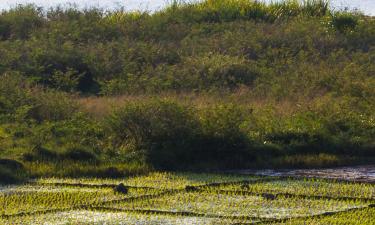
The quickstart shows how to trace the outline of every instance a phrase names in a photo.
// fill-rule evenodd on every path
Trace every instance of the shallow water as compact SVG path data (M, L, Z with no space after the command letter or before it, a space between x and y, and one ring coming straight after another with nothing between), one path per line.
M236 173L243 174L249 174L267 176L286 176L295 177L324 178L344 180L353 181L358 181L362 182L375 183L375 165L368 165L370 166L346 167L335 168L325 169L302 169L280 170L244 170L236 171Z

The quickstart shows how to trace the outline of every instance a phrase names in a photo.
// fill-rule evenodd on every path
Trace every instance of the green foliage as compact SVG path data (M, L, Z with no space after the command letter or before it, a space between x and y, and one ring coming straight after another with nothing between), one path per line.
M197 125L189 109L175 102L154 100L156 101L147 102L139 104L131 103L117 111L107 120L112 137L114 147L126 152L136 151L135 152L143 151L147 161L156 167L173 168L177 168L184 158L184 154L188 155L196 134Z
M68 150L64 153L63 157L71 160L84 161L94 162L97 161L97 156L93 153L88 150L75 146L72 147L67 149Z
M200 3L184 4L173 4L164 11L160 12L160 15L169 15L171 20L173 18L179 22L193 22L197 23L204 22L225 22L239 20L252 20L272 22L281 19L287 19L298 16L315 16L319 17L327 15L329 13L328 2L324 0L317 0L307 1L300 3L297 1L290 1L276 2L268 4L259 1L239 0L208 0Z
M357 16L347 12L340 12L334 14L332 20L332 24L334 28L341 32L353 31L356 27L358 24L358 18Z
M33 5L19 5L14 8L8 11L2 12L0 18L0 39L26 39L30 37L30 34L43 26L45 21L43 17L42 9L37 7Z
M219 162L222 167L236 168L245 167L255 160L255 153L253 144L251 139L247 136L245 126L247 121L252 117L251 110L247 110L242 107L236 106L232 104L228 104L224 105L217 105L200 110L199 115L201 126L200 142L197 147L204 159L208 161Z
M27 178L27 173L23 164L15 160L7 159L1 159L0 157L0 175L1 179L0 180L0 184L13 184L22 182L26 180Z
M64 93L52 90L46 90L34 85L29 81L21 77L16 73L7 73L7 74L0 76L0 104L3 106L0 112L2 116L9 116L19 121L26 121L30 120L38 122L49 121L57 121L66 119L72 116L76 112L77 108L76 103L65 94Z
M166 101L155 100L148 102L143 102L139 104L131 103L117 111L109 118L108 123L111 134L111 138L114 148L122 150L121 154L133 154L138 152L138 157L144 156L146 161L157 168L170 169L185 169L200 165L211 163L214 165L220 163L222 168L233 168L248 164L255 159L251 150L250 141L242 128L246 115L242 109L233 105L222 105L199 110L193 110L188 107L172 101Z
M371 119L365 123L361 115L337 116L334 111L326 112L309 111L296 113L280 119L275 115L262 115L254 114L251 108L229 104L217 104L212 106L200 108L191 108L173 101L152 100L139 103L131 102L124 107L114 112L107 121L110 144L109 148L116 151L112 153L117 157L131 157L138 159L144 159L153 166L166 169L183 168L207 164L224 168L248 167L270 156L278 157L320 154L342 155L346 154L355 157L373 156L374 146L371 140L375 131ZM338 164L337 160L326 160L328 164ZM310 160L312 164L317 165L316 161Z
M71 92L77 89L79 84L80 79L85 75L83 74L77 74L77 71L68 68L68 71L64 73L60 71L56 71L52 76L51 81L52 84L56 89L68 92Z
M183 64L176 67L172 72L176 80L174 86L179 89L192 90L201 90L199 91L207 90L207 87L212 90L234 90L242 86L250 86L259 75L256 65L242 58L219 54L211 54L206 56L186 59Z
M0 84L1 107L1 113L14 113L17 107L27 104L27 101L29 97L29 93L31 90L31 83L26 80L22 78L19 74L15 73L8 73L0 76L1 81Z
M194 90L215 91L222 88L232 90L242 86L250 87L259 79L278 79L279 74L293 74L303 62L313 70L323 68L324 72L332 75L343 70L338 65L335 72L318 57L327 57L328 53L342 51L347 56L352 54L351 50L359 45L369 54L368 49L373 45L374 35L372 21L357 13L331 11L327 2L323 0L295 1L285 1L266 4L258 1L242 0L226 0L214 1L208 0L196 3L176 3L156 13L115 11L107 12L97 9L89 9L82 11L75 8L59 8L43 10L32 5L22 6L0 13L0 30L4 39L0 42L0 73L15 71L45 86L68 92L99 93L106 95L152 92L158 92L166 90ZM345 58L342 65L350 62L349 58ZM303 54L305 58L298 60Z
M375 21L359 12L333 11L324 0L298 1L287 1L268 3L246 0L208 0L195 3L181 3L176 1L168 7L157 12L128 12L121 9L108 12L98 9L80 10L72 7L43 10L31 5L15 7L0 14L0 156L24 160L35 176L56 174L63 175L79 173L91 175L107 174L114 176L149 170L149 166L165 169L260 167L274 165L314 166L337 165L366 157L375 157L374 149L375 65ZM61 167L60 160L72 166L70 170ZM108 116L113 104L115 113ZM91 161L92 165L83 165L85 160ZM103 98L94 98L93 94Z

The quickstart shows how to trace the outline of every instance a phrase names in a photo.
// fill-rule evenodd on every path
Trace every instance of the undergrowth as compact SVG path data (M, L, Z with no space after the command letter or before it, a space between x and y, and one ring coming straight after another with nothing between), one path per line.
M375 20L358 12L332 10L326 1L286 1L267 4L256 1L240 0L206 1L198 3L174 3L157 12L127 12L120 9L109 12L99 9L56 8L45 10L32 5L21 5L0 13L0 158L17 160L24 164L24 174L32 176L119 176L142 173L155 169L182 170L275 167L319 167L371 162L375 155L374 147L375 125L374 113L375 91L374 67L375 49ZM12 181L23 180L12 178L8 166L1 172Z

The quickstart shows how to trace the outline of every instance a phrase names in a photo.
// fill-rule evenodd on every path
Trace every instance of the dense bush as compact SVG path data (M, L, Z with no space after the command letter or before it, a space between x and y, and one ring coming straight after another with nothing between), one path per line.
M81 147L74 146L69 148L68 148L66 152L61 156L64 158L66 158L72 160L80 161L93 162L97 161L97 156L89 150L85 149Z
M25 181L27 177L27 173L22 163L19 162L15 160L5 159L0 159L0 175L1 179L0 180L0 184L12 184L21 182Z
M43 16L42 9L30 5L24 6L20 5L10 10L3 12L0 18L0 39L25 39L29 38L31 33L43 26L44 22Z
M192 144L196 138L198 125L189 109L175 102L163 101L156 100L139 104L132 103L115 112L108 120L109 128L111 132L114 147L122 150L122 155L133 151L143 153L136 155L140 158L143 154L147 161L153 165L160 168L173 168L180 167L184 160L191 161L187 157L192 157L189 153L193 146Z
M69 118L77 111L77 104L65 94L54 90L43 90L43 88L37 86L31 82L15 73L8 73L0 76L0 106L1 104L0 116L9 116L16 120L21 121L32 120L37 122L50 121L57 121Z
M246 165L255 160L254 153L251 142L242 128L244 124L246 115L242 109L233 105L221 105L199 110L190 108L173 101L167 101L153 100L155 101L145 102L138 104L132 103L124 107L117 111L109 118L108 123L112 135L113 147L124 150L119 154L128 154L134 151L142 154L137 155L139 158L143 154L147 161L158 168L169 169L182 169L191 168L197 165L211 164L224 168L234 168L242 165Z
M333 11L324 0L274 2L269 4L248 0L207 0L196 3L174 3L162 10L152 13L117 10L109 12L99 9L56 8L44 10L32 5L20 6L0 13L0 157L22 160L33 176L47 175L72 176L82 175L115 176L149 171L150 167L165 169L218 168L238 168L275 165L282 166L340 165L354 159L375 157L375 126L374 122L375 94L375 20L358 12ZM4 176L9 176L9 169L5 169Z
M292 76L298 69L307 67L310 71L325 72L329 77L344 71L343 65L350 64L354 54L372 55L375 36L373 21L358 13L346 12L335 12L329 9L328 3L322 0L299 3L295 1L277 2L269 4L245 0L226 0L214 1L208 0L198 3L176 3L156 13L118 11L108 12L98 9L88 9L83 11L73 8L56 8L45 11L32 5L18 7L0 13L0 31L2 38L0 42L0 74L15 71L45 86L68 92L99 93L106 95L183 90L215 91L225 89L232 90L242 86L252 87L255 82L268 89L275 89L269 93L276 95L277 90L284 86L280 81L280 74L287 74L299 86L304 85L305 79L299 80ZM341 53L340 64L332 67L323 59ZM321 92L322 87L315 83L312 87ZM271 80L275 80L279 84L266 83Z
M256 160L255 156L256 152L255 150L254 141L250 139L246 133L246 124L251 117L251 110L246 110L242 107L236 106L232 104L224 104L201 109L199 113L199 118L202 130L200 136L198 149L203 157L204 161L212 161L220 164L221 167L227 167L232 168L241 167L245 167Z
M345 13L338 13L334 14L332 21L332 24L334 28L341 32L352 31L355 29L358 24L358 18L354 15L349 13Z
M258 160L270 157L278 157L296 155L326 154L356 156L360 157L374 155L374 146L371 140L375 131L375 125L370 121L361 120L361 115L332 116L335 112L329 112L308 111L286 116L279 121L276 115L269 115L261 116L253 113L251 108L229 104L221 104L199 108L191 108L169 100L165 101L154 100L140 103L129 103L123 108L115 112L108 120L113 148L122 150L117 154L129 155L133 154L137 157L144 157L152 165L158 168L170 169L209 164L214 167L227 168L234 168L250 166Z

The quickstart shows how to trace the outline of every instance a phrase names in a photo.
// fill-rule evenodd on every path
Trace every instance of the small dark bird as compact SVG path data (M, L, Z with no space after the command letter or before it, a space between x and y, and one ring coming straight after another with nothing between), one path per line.
M127 194L128 192L128 187L127 187L122 183L121 183L115 187L114 190L116 193Z
M186 185L185 190L189 192L190 191L194 191L198 190L198 188L193 186L187 186Z
M276 195L267 193L263 193L261 196L266 199L269 200L275 200L276 199Z

